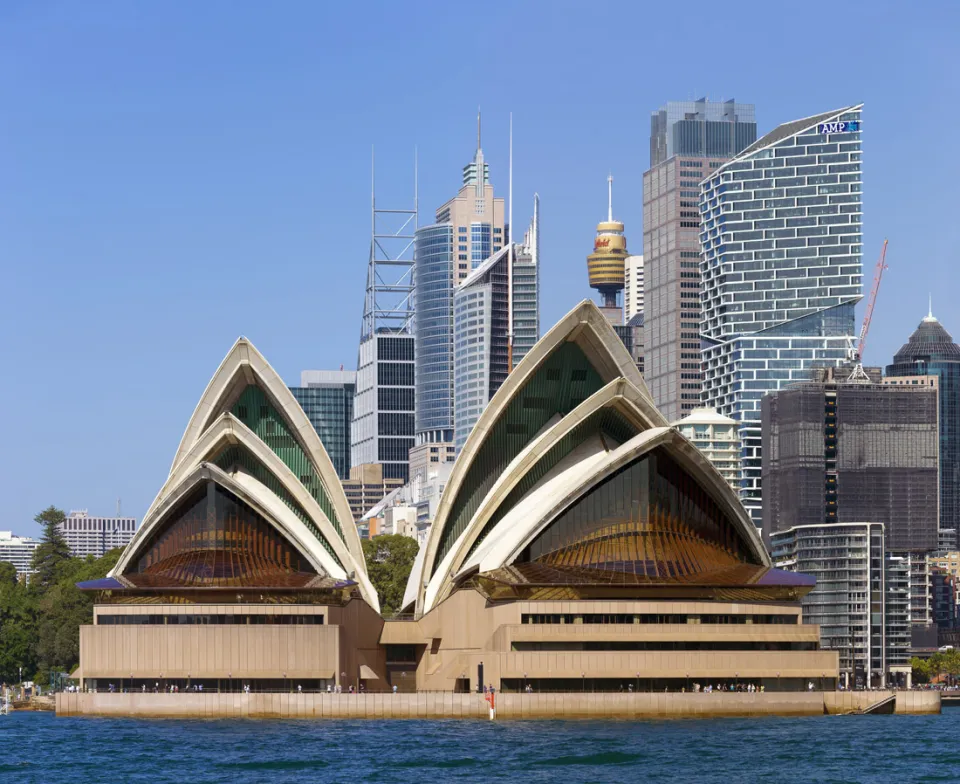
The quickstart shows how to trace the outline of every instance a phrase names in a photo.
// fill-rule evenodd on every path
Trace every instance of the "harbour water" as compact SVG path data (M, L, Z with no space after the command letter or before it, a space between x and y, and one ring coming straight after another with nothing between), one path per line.
M58 718L49 713L16 713L0 718L0 782L6 784L114 782L262 784L266 782L483 782L629 782L682 780L692 782L956 782L960 776L960 709L948 709L941 715L688 720L631 722L595 721L392 721L122 720L87 718Z

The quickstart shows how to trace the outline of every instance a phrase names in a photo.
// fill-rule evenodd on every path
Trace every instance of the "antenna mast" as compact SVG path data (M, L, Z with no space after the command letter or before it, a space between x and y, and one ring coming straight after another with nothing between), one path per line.
M613 179L612 174L608 174L608 222L613 222L612 203L612 185Z

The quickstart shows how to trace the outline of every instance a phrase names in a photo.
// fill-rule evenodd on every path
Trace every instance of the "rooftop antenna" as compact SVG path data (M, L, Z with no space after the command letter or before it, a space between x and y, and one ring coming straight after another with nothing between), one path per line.
M513 278L514 256L514 245L512 211L513 200L512 196L513 182L512 124L512 111L509 116L509 149L508 180L508 233L507 237L508 245L508 375L513 369L513 349L514 337L513 314ZM478 126L478 140L479 138L479 124Z
M613 179L612 173L608 175L608 222L613 222L612 203L612 185Z

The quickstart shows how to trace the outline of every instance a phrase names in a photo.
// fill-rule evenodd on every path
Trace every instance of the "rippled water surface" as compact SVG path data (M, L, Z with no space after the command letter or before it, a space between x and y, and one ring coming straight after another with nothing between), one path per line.
M413 721L121 720L84 718L59 719L48 713L17 713L0 719L0 782L226 782L233 784L272 782L471 782L671 782L955 782L960 780L960 707L938 716L879 716L651 721L645 722L558 721L552 722Z

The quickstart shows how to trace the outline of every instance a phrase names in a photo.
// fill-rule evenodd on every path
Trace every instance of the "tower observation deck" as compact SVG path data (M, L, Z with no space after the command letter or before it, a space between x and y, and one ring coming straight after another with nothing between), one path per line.
M624 223L614 220L612 208L612 175L608 179L608 213L607 220L598 223L593 252L587 258L589 285L600 293L603 299L602 306L603 310L618 309L618 293L623 291L625 284L625 260L628 255L624 233Z

